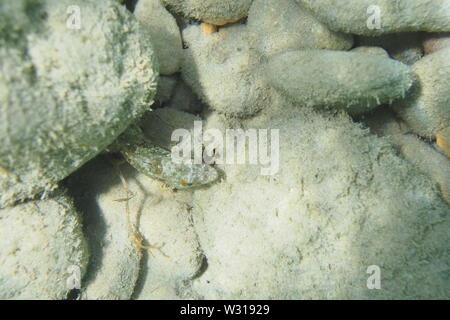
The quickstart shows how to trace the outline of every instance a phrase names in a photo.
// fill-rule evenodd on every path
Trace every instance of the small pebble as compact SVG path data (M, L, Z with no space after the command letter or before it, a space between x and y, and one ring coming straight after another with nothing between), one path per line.
M423 44L424 50L425 50L425 54L430 54L441 49L445 48L450 46L450 32L445 32L447 33L436 33L426 34L425 37Z
M203 32L205 35L209 35L213 33L217 32L218 28L215 25L207 23L202 23L201 26L201 28Z
M262 55L254 49L254 42L245 25L236 24L220 28L218 32L208 35L204 34L200 26L192 25L183 31L183 37L188 47L185 51L181 72L182 78L202 101L212 109L231 116L248 117L253 115L263 108L270 105L270 100L273 94L268 90L263 78L260 74Z
M405 100L399 102L393 105L394 109L399 115L411 128L415 133L421 136L432 139L436 136L436 133L448 127L450 122L450 85L450 47L435 52L423 58L412 66L412 70L418 79L412 90Z
M436 133L436 143L440 150L450 158L450 127L448 127Z
M374 46L359 46L361 47L357 47L351 50L352 52L356 52L370 54L374 55L383 56L389 58L389 54L383 48Z

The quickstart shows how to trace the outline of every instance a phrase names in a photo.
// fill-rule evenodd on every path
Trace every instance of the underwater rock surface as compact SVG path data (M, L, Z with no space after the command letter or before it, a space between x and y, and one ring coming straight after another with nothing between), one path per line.
M182 54L182 41L179 29L174 17L166 10L161 0L140 0L135 7L134 14L144 27L145 32L150 36L151 42L158 61L160 75L170 75L179 71Z
M154 300L253 299L449 299L450 181L449 0L344 1L300 0L4 0L0 2L0 299Z
M245 17L253 0L162 0L168 5L178 12L187 17L199 20L208 23L216 25L223 25L235 22Z

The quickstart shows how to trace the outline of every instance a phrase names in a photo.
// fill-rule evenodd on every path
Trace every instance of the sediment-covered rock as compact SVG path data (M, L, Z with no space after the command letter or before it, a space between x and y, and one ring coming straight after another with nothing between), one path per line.
M154 54L149 39L143 35L140 25L128 11L116 2L87 0L76 5L70 0L19 0L0 2L0 111L0 165L6 176L0 180L0 207L16 202L55 188L56 184L106 147L148 108L156 90L157 73L154 67ZM68 7L73 9L68 15Z
M418 78L410 93L406 99L397 103L393 106L395 110L400 116L411 128L418 135L429 138L434 138L437 132L448 127L450 122L450 84L450 48L447 47L425 57L412 66L412 70Z
M88 247L82 232L81 218L75 209L72 200L60 193L45 200L35 200L9 207L0 210L0 299L15 299L24 300L29 299L50 300L58 300L67 299L69 292L73 289L79 289L83 284L88 262Z
M259 51L268 56L289 50L297 50L307 48L342 50L346 50L351 48L353 43L353 37L349 35L331 31L314 17L308 10L294 0L255 0L250 9L247 24L249 31L254 34Z
M182 41L180 31L175 19L165 8L161 0L139 0L134 11L136 17L143 25L146 31L150 37L153 48L158 61L160 75L170 75L179 71L182 55Z
M450 31L450 0L349 0L297 0L311 10L317 18L327 25L333 30L347 33L363 35L376 35L392 33L418 31L439 32Z
M404 97L413 82L413 77L408 67L401 63L381 56L364 54L355 52L340 52L328 50L303 50L299 51L289 51L270 58L265 69L265 75L269 84L281 92L287 94L293 101L305 106L318 106L343 109L353 115L367 112L383 103L390 103L396 99Z

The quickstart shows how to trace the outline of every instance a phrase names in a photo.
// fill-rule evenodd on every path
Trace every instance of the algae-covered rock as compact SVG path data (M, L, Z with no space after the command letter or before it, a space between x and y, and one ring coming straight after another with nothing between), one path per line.
M351 48L353 43L353 36L331 31L319 21L301 5L294 0L255 0L250 9L247 24L249 31L255 35L259 50L268 56L288 50L297 50L305 48L329 49L338 50L346 50Z
M0 181L0 207L4 206L54 188L58 182L105 148L132 122L142 114L151 102L155 92L157 73L154 69L154 55L148 37L143 35L140 25L126 9L114 1L99 1L89 0L76 4L69 0L16 0L18 1L0 1L0 115L0 166L5 175Z
M351 49L353 41L351 36L330 31L303 8L291 0L276 1L266 0L259 0L254 2L250 10L247 24L237 24L221 28L216 32L194 25L187 27L183 32L183 38L188 48L185 52L181 73L184 80L202 101L212 109L232 117L239 117L243 118L253 116L261 110L270 107L276 94L265 82L261 66L266 58L274 54L288 50L303 48L325 48L337 50Z
M223 25L234 22L246 17L250 6L253 0L163 0L166 4L185 16L191 18L216 25Z
M449 63L448 32L427 34L423 31L450 31L449 0L64 0L0 0L0 299L449 299L450 173L449 148ZM169 150L180 150L180 134L191 134L190 155L203 155L204 163L176 162ZM74 201L64 191L52 192L58 184L67 188Z
M258 128L279 129L280 155L280 171L275 176L261 176L259 166L245 165L222 165L226 179L206 190L195 191L193 213L195 226L208 263L205 273L192 282L192 290L205 299L391 299L433 298L444 299L449 297L447 285L449 208L440 198L432 182L406 161L397 156L393 148L384 140L369 134L342 114L337 116L296 108L279 118L273 118ZM381 289L376 290L372 285L373 268L379 268ZM255 128L250 122L245 128Z
M268 82L279 91L286 94L293 100L301 105L329 107L343 109L354 115L366 112L383 103L390 103L394 100L403 97L413 82L413 77L408 67L401 63L381 56L352 52L340 52L328 50L304 50L300 51L291 51L277 55L269 59L265 72Z
M417 76L419 80L414 86L407 98L394 105L394 109L400 116L411 128L416 133L421 136L430 138L435 137L437 132L449 126L450 120L450 58L450 48L447 47L425 57L412 66L412 70Z
M297 0L311 10L318 19L329 26L333 30L347 33L363 35L376 35L409 31L420 31L437 32L450 31L450 1L446 0Z
M134 11L136 18L141 22L151 38L151 42L158 61L160 74L165 75L170 75L179 71L182 53L182 44L181 35L175 19L165 8L161 1L162 0L139 0Z
M72 200L61 193L46 200L35 200L9 207L0 210L0 299L66 299L71 289L79 289L82 285L82 279L86 271L88 260L88 248L82 232L80 217L74 208Z
M184 54L182 68L182 78L192 89L201 100L211 108L225 114L234 115L244 117L253 115L265 107L270 105L271 93L264 81L260 71L262 55L253 49L253 40L245 25L234 25L222 28L218 32L208 35L203 34L200 26L193 25L183 30L183 37L188 47Z

